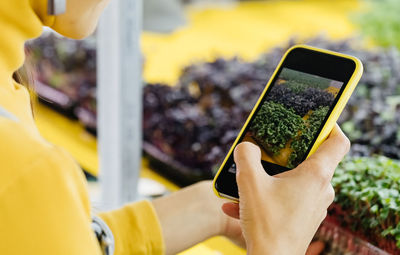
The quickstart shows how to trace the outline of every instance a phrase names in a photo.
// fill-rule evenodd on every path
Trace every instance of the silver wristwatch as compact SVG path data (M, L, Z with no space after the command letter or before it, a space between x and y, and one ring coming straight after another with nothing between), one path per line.
M102 251L104 255L113 255L114 253L114 237L110 229L104 221L99 217L94 215L93 217L92 215L92 229L96 236Z

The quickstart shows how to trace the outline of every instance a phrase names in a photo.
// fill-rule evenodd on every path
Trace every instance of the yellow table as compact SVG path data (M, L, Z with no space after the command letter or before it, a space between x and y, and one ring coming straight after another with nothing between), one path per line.
M349 21L348 15L359 8L357 0L304 0L302 1L281 1L247 2L235 6L214 8L210 9L188 8L187 13L190 24L172 34L165 35L144 33L142 39L142 47L146 60L144 72L145 80L149 82L165 82L173 85L179 76L180 71L184 66L200 60L210 60L218 56L231 57L236 55L248 60L254 59L269 48L285 42L294 35L304 38L324 33L331 38L343 38L353 34L355 29ZM82 126L75 121L70 120L42 105L37 105L35 110L37 123L44 137L55 144L62 146L72 154L85 170L96 177L98 173L97 146L96 139L84 131ZM246 254L243 250L238 248L222 237L213 238L190 249L182 254L186 255L207 254ZM177 187L149 169L145 160L141 175L158 181L171 190L176 190Z
M290 38L296 35L299 39L324 34L334 39L345 38L352 34L355 28L349 21L349 14L359 9L359 0L309 0L269 1L245 2L240 4L208 9L192 8L187 9L189 24L172 34L162 34L144 33L142 37L142 48L145 56L144 79L149 82L165 82L169 84L174 84L178 77L182 67L200 60L211 60L219 56L229 57L239 56L247 60L253 60L270 48L286 42Z

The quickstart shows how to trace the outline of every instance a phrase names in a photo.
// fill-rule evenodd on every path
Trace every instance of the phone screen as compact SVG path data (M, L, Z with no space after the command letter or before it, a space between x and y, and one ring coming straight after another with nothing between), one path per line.
M261 104L260 103L259 108L249 124L242 141L247 141L255 144L260 147L262 154L262 161L274 164L286 168L290 169L294 168L304 160L327 116L344 82L326 78L319 76L298 71L288 68L283 68Z
M342 92L355 69L355 63L347 59L304 49L296 49L289 54L274 77L256 110L239 138L238 143L245 141L258 145L262 153L262 158L261 162L266 172L271 175L278 174L293 169L305 160ZM238 197L235 177L236 169L232 152L228 157L215 184L218 191L231 197Z

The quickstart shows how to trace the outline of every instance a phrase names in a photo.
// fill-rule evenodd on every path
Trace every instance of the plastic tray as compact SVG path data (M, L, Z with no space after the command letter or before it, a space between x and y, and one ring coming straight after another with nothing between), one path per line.
M327 219L323 223L320 227L313 241L321 241L325 244L325 248L321 255L388 255L390 254L361 239L349 231L348 231Z
M202 180L211 179L213 178L213 176L209 176L198 170L191 169L174 160L173 158L167 155L151 144L151 143L144 141L143 144L143 149L145 156L149 159L150 167L154 170L160 174L164 176L176 184L181 187L190 185Z

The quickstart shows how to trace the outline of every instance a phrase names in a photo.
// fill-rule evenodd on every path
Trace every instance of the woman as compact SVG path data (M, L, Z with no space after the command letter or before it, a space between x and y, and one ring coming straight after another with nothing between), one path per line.
M82 38L90 34L95 28L99 17L108 0L67 0L66 13L59 15L48 15L47 4L57 4L56 0L2 0L0 4L0 133L1 140L0 151L0 254L58 254L101 254L100 245L91 227L92 215L84 177L74 160L63 150L50 144L41 137L34 123L28 90L12 79L13 73L24 63L24 41L40 35L43 25L49 26L59 33L72 38ZM297 168L278 177L270 177L264 171L260 162L260 152L257 146L247 143L240 144L234 153L238 170L237 177L241 204L228 203L224 204L212 194L210 182L204 182L151 202L144 201L127 205L120 209L99 214L101 224L105 223L111 230L115 240L115 254L174 254L214 235L225 235L243 246L247 246L249 254L304 254L313 235L326 214L326 210L335 195L329 182L335 168L349 148L349 142L337 126L327 140L315 154Z

